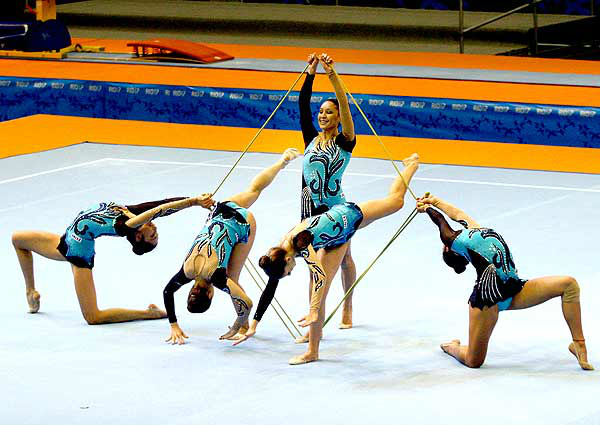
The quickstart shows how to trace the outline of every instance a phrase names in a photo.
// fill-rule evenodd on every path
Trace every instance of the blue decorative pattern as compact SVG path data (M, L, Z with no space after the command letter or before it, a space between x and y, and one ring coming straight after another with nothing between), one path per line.
M195 239L187 256L188 256L195 250L200 251L207 245L207 255L210 257L214 251L217 256L219 268L227 268L231 255L236 244L241 243L246 243L250 234L250 226L247 221L248 214L247 210L232 202L225 202L219 204L208 217L205 225Z
M315 146L317 139L316 137L305 150L303 165L303 173L306 180L306 184L309 189L311 198L315 207L323 205L331 206L345 202L346 200L342 190L342 176L349 163L351 157L351 153L342 149L336 143L331 143L323 150L317 150Z
M317 215L308 219L308 225L306 229L312 233L314 238L312 244L315 250L322 248L333 248L342 245L350 240L357 230L363 220L363 216L362 212L358 206L351 202L346 202L342 204L335 205L325 213Z
M69 227L67 228L63 237L67 249L63 254L72 262L72 258L79 259L90 268L92 267L95 254L95 239L101 236L119 236L115 228L116 219L123 214L121 208L113 202L107 203L98 203L87 209L80 212Z
M0 77L0 120L8 120L41 113L63 115L254 128L259 128L270 114L283 95L282 91L110 83L103 82ZM441 139L482 141L584 147L600 147L600 108L479 101L454 99L367 95L354 95L380 135ZM266 128L296 130L299 116L297 108L298 94L292 93ZM361 119L355 122L357 134L371 134L367 124ZM324 93L313 93L311 102L319 103L328 95ZM352 115L360 116L353 105Z

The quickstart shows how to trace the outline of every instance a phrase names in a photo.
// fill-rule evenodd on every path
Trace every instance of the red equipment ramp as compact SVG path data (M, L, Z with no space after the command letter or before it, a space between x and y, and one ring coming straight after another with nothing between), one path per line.
M173 39L150 39L152 40L135 41L127 43L127 46L133 47L136 55L142 58L146 57L150 59L154 58L161 59L173 58L204 63L214 63L234 59L234 57L224 52L199 43Z

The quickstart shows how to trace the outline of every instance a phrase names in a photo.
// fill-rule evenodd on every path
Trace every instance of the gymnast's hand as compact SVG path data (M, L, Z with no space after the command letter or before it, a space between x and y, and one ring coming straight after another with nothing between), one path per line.
M416 206L417 210L421 213L425 212L427 208L431 206L435 206L439 203L439 199L431 194L431 193L428 192L422 197L417 198L417 202Z
M325 53L322 53L319 57L319 61L321 64L326 73L330 75L334 72L333 70L334 60L330 56Z
M287 164L299 156L300 154L298 150L294 148L288 148L282 153L281 160L283 163L283 167L287 166Z
M308 69L307 70L308 74L313 75L315 75L319 60L314 52L308 56L308 60L307 61L309 65Z
M311 310L309 314L298 320L299 325L302 327L306 327L316 322L318 318L318 312L316 311Z
M177 344L181 345L186 343L185 342L184 338L188 339L188 337L182 330L177 323L177 322L171 324L171 333L170 337L166 340L164 341L173 344Z
M208 209L212 208L215 202L212 198L212 194L208 193L209 194L203 194L199 196L192 198L193 205L200 206L204 208Z

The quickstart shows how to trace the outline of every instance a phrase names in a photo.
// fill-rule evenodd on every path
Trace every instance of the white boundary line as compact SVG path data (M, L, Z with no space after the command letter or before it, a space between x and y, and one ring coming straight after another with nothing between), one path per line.
M94 164L103 162L109 160L109 158L104 158L100 159L86 162L64 167L54 169L40 172L18 177L0 181L0 185L19 181L31 178L67 170L81 167Z
M600 189L557 186L534 185L511 183L488 182L482 181L434 178L418 177L414 177L413 181L424 181L467 184L493 186L522 188L531 189L538 189L581 192L596 193L600 193ZM180 165L206 166L211 167L230 168L232 165L222 164L214 164L202 162L161 161L151 160L121 159L122 158L104 158L107 160L130 162ZM395 178L396 174L376 174L368 173L346 172L345 175L376 178ZM261 170L265 167L251 166L244 166L238 165L236 168L252 170ZM300 169L284 169L284 171L301 173Z
M110 161L117 161L134 163L176 165L214 167L223 168L230 168L232 164L218 164L206 162L166 161L154 160L147 160L120 158L108 157L73 165L31 174L6 180L0 181L0 185L67 170L95 164ZM507 183L467 180L418 177L414 177L413 181L423 181L466 184L491 186L549 190L581 192L590 193L600 193L600 189L557 186L534 185L511 183ZM346 172L345 175L354 176L376 178L395 178L396 174L381 174ZM237 168L251 170L263 170L265 167L251 166L244 166L238 165ZM284 169L283 171L301 173L300 169Z

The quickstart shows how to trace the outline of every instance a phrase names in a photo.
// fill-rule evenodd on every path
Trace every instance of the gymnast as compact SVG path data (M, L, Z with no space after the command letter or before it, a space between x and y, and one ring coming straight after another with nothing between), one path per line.
M343 174L350 160L356 141L353 122L347 98L338 75L333 71L334 60L325 53L317 57L314 53L308 56L309 65L306 78L299 95L300 122L305 148L303 166L301 204L301 220L325 212L334 205L343 204L346 200L341 184ZM322 133L318 132L313 123L310 103L316 71L319 61L327 74L337 97L325 100L320 107L318 115L318 124ZM356 280L356 268L351 253L349 242L341 266L341 276L345 293ZM344 302L340 329L352 328L352 293ZM308 336L298 338L297 342L308 342ZM339 129L341 123L341 133Z
M152 221L156 218L169 215L179 210L195 205L209 206L212 202L208 194L193 198L173 198L133 205L124 206L111 202L98 203L80 212L62 236L42 231L18 231L12 234L12 240L25 280L27 301L31 313L38 313L40 306L40 295L35 286L33 259L33 252L50 259L58 261L68 261L71 265L76 291L82 314L87 323L91 325L146 319L157 319L166 317L166 313L152 303L144 310L113 308L102 310L98 308L92 269L94 265L95 249L95 239L102 236L111 236L124 237L131 243L133 252L138 255L152 251L158 243L158 235L156 227Z
M253 304L239 283L240 272L252 246L256 232L256 223L253 215L248 209L258 198L261 193L287 164L300 154L296 149L290 148L285 151L277 162L257 175L252 181L247 190L216 204L209 216L203 228L195 239L180 269L167 284L163 292L164 302L171 327L171 336L165 341L174 344L184 344L187 336L179 326L175 314L174 293L184 285L194 280L194 284L188 295L187 308L192 313L202 313L208 310L211 304L215 287L230 295L237 317L233 325L220 339L234 339L239 338L238 332L243 333L248 329L248 318Z
M500 311L524 309L535 306L558 296L562 297L562 310L573 339L568 348L577 359L582 369L593 370L592 365L587 362L587 352L581 322L579 285L574 278L566 276L554 276L525 280L518 277L514 261L508 246L502 237L492 229L482 227L472 218L456 207L434 196L428 194L417 201L418 212L426 212L439 229L443 247L443 261L457 273L463 273L470 262L477 272L477 280L469 300L469 345L461 345L458 339L441 345L441 349L468 367L477 368L483 364L487 353L489 341ZM461 224L465 229L456 231L451 228L442 214L433 207L440 210L453 220Z
M296 365L319 360L318 352L325 315L325 300L330 284L338 269L347 248L347 243L358 229L365 227L374 221L399 211L403 206L407 186L418 168L419 158L416 153L402 161L406 167L393 182L386 198L364 202L358 205L351 202L347 202L333 206L326 212L304 220L284 236L279 246L271 248L268 253L260 258L259 265L270 278L260 299L252 322L247 332L235 345L239 344L254 335L258 324L273 298L280 279L289 275L295 266L295 257L302 256L309 267L311 279L311 296L309 313L299 321L300 326L309 327L309 343L306 353L292 358L288 363Z

